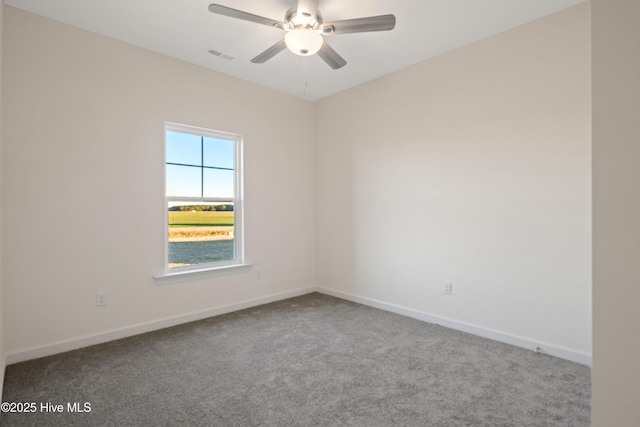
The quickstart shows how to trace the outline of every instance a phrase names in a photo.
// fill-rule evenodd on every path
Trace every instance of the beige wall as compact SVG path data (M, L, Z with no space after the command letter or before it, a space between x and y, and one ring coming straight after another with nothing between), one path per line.
M593 426L640 426L640 165L640 27L637 22L640 15L640 3L635 0L592 0L593 102L593 190L594 304Z
M3 181L4 171L2 157L3 150L2 133L2 107L3 103L2 94L2 74L4 21L3 17L4 13L4 6L0 6L0 397L2 396L2 392L6 360L4 349L4 310L3 287L3 261L2 250L3 244L2 233L3 191Z
M314 285L313 186L313 135L306 131L314 126L313 104L9 7L5 7L4 94L4 261L5 319L9 327L5 336L5 350L10 355L111 331L306 288ZM244 135L246 259L262 270L261 280L249 272L156 287L152 275L163 272L164 224L164 120ZM94 306L97 291L107 292L108 305L100 309Z
M544 350L561 354L565 350L586 362L591 354L591 246L589 6L583 4L317 102L318 141L316 150L317 178L316 264L318 285L345 294L406 308L506 336L539 344ZM453 282L453 296L443 296L442 283ZM338 217L342 226L334 226Z

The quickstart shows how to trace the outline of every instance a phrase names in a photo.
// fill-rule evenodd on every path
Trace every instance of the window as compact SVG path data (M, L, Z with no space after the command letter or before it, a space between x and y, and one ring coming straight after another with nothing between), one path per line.
M167 219L166 267L172 271L192 270L213 267L243 264L242 233L241 160L241 137L237 135L167 123L165 127L165 187Z

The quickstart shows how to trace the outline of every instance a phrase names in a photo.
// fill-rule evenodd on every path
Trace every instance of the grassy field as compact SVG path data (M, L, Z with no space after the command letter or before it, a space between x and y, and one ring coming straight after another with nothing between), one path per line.
M234 226L234 211L202 211L192 212L170 211L168 213L168 220L169 228L188 227L200 227L223 226Z

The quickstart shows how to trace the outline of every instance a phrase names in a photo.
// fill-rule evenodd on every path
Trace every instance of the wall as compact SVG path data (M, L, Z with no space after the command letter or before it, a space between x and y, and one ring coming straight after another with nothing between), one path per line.
M520 344L540 347L545 351L589 364L591 349L591 288L589 7L583 4L317 102L316 193L316 270L318 286L329 288L337 295ZM444 297L441 286L447 281L453 282L453 295Z
M2 155L3 151L2 128L2 106L3 102L2 93L2 79L3 47L4 21L3 17L4 13L4 4L0 8L0 398L2 394L6 361L4 349L4 310L3 287L3 267L2 244L2 235L3 189L3 178L4 172Z
M592 420L594 426L640 426L640 394L638 386L640 382L640 341L637 334L640 329L640 285L640 169L637 162L640 156L640 30L636 19L640 16L640 3L634 0L592 0L593 104L593 246L594 346Z
M5 349L11 362L161 326L196 316L308 291L314 285L313 188L313 134L306 131L314 126L313 104L6 6L4 94L4 284L6 301L5 320L10 327L5 336ZM164 225L166 218L163 192L164 120L244 135L246 252L248 261L261 269L262 278L258 281L252 271L157 287L152 276L163 271ZM95 296L97 291L107 292L108 306L95 308Z

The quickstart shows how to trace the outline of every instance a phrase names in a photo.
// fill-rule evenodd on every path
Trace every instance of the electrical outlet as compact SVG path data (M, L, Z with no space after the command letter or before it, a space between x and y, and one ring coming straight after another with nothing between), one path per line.
M107 302L106 299L106 292L98 292L96 295L96 307L98 307L105 306Z
M259 269L254 269L255 280L256 279L261 279L261 270Z
M451 295L452 295L452 283L450 282L445 282L443 285L443 294L448 296Z

